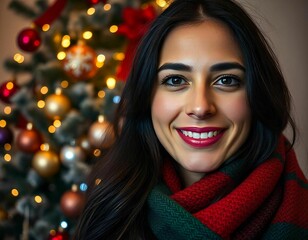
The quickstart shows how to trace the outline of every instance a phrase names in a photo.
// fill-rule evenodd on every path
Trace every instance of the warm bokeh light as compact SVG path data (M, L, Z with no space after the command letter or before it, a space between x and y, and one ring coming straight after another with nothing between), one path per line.
M4 107L3 112L7 115L11 114L12 110L13 109L9 106L5 106L7 107Z
M96 11L94 7L92 7L88 9L87 12L88 15L93 15L95 12Z
M55 120L53 123L53 125L57 128L59 128L61 125L62 124L60 120Z
M55 133L56 131L56 127L52 125L50 127L49 125L48 132L51 133Z
M10 162L12 158L11 155L7 153L7 154L4 155L4 159L6 162Z
M19 64L23 63L25 59L23 55L19 53L16 53L13 58L15 62L16 61L17 63L21 63Z
M95 185L99 185L100 184L102 180L98 178L95 180Z
M14 83L13 82L9 82L6 84L6 88L9 90L13 89L14 87Z
M43 86L43 88L42 86L40 90L41 94L43 94L44 95L48 93L49 90L47 86Z
M85 31L83 34L83 38L87 40L92 38L93 34L91 31Z
M156 4L160 7L163 8L167 6L167 2L164 0L156 0Z
M104 8L105 11L109 11L111 8L111 4L105 4L103 8Z
M7 151L10 151L12 147L11 144L7 143L4 145L4 149Z
M101 154L101 150L97 149L96 148L93 152L93 154L95 157L99 157Z
M115 53L113 56L114 59L119 61L123 61L125 57L125 54L121 52L117 52L119 53Z
M50 29L50 25L48 24L44 24L42 27L42 31L46 32Z
M41 151L49 151L50 146L49 145L48 143L45 143L40 146Z
M4 128L7 124L5 120L0 120L0 127Z
M34 201L37 203L42 203L43 200L41 196L38 195L34 197Z
M69 82L66 80L61 81L61 84L60 84L63 89L67 88L69 86Z
M40 100L37 102L37 106L41 109L45 107L45 102L46 101Z
M114 89L116 85L116 80L114 78L110 77L106 80L107 87L110 89Z
M110 32L112 33L116 33L118 30L118 26L114 25L112 25L109 29Z
M64 60L66 56L66 53L62 51L60 52L58 52L57 57L58 60Z
M103 99L106 95L105 91L101 90L100 90L97 95L98 95L98 97L102 99L102 97Z
M14 188L14 189L11 190L11 194L16 197L19 195L19 191L18 190Z
M62 42L61 43L62 47L66 48L70 46L71 42L70 37L69 35L64 35L62 38Z

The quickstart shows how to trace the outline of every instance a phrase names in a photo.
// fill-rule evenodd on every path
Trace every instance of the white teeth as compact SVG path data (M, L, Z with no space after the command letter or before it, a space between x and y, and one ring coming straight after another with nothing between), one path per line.
M182 130L180 131L186 136L196 139L204 139L211 138L217 135L219 133L216 131L212 131L200 133L190 131L186 131Z

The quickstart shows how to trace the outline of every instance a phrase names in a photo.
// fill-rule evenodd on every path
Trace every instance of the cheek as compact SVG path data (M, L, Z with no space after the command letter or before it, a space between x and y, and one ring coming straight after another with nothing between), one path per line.
M250 108L248 104L247 100L245 96L239 95L240 96L236 96L228 101L224 104L222 105L223 111L228 118L234 122L242 122L250 120Z
M152 117L154 121L167 121L171 120L177 107L173 99L172 99L166 94L160 93L156 93L153 99L152 104Z

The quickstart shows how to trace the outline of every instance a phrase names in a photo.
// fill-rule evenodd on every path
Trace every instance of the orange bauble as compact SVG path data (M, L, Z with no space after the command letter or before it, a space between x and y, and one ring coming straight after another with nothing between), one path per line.
M29 153L34 153L40 149L40 145L42 144L42 140L41 136L38 131L31 129L33 130L29 130L27 129L25 130L21 130L18 134L16 141L16 144L21 151Z
M96 67L97 56L96 52L91 48L87 46L83 43L78 43L78 44L71 47L67 50L65 59L63 61L63 66L64 70L68 76L69 76L74 80L85 80L93 77L96 73L98 69L97 65Z
M62 195L60 204L62 212L64 213L64 215L70 218L77 218L81 213L84 207L85 201L85 196L83 192L68 190L70 191L67 191Z

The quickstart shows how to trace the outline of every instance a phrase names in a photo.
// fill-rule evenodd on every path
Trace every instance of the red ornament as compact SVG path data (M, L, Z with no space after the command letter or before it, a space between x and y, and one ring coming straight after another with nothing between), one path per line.
M50 236L49 234L48 240L69 240L69 236L67 232L59 231L51 231Z
M19 90L19 86L14 82L16 81L6 81L8 82L4 82L0 87L0 99L5 103L10 103L10 100L13 95Z
M62 212L64 213L64 215L70 218L77 218L81 214L84 207L85 201L85 197L84 193L77 191L71 191L69 190L62 195L60 204Z
M66 53L66 57L63 61L63 65L64 69L67 74L68 75L74 79L79 80L83 80L91 78L95 75L98 69L96 65L96 61L97 55L95 51L91 48L82 43L78 43L77 45L70 47Z
M106 4L107 0L87 0L88 4L91 5L95 5L101 2L104 4Z
M36 50L37 50L41 43L41 39L39 34L37 30L33 28L24 28L19 34L17 40L18 46L23 50L27 52L33 52Z
M30 153L34 153L38 151L39 150L42 143L42 139L40 134L35 130L21 130L18 135L16 141L16 143L19 149L24 152Z

